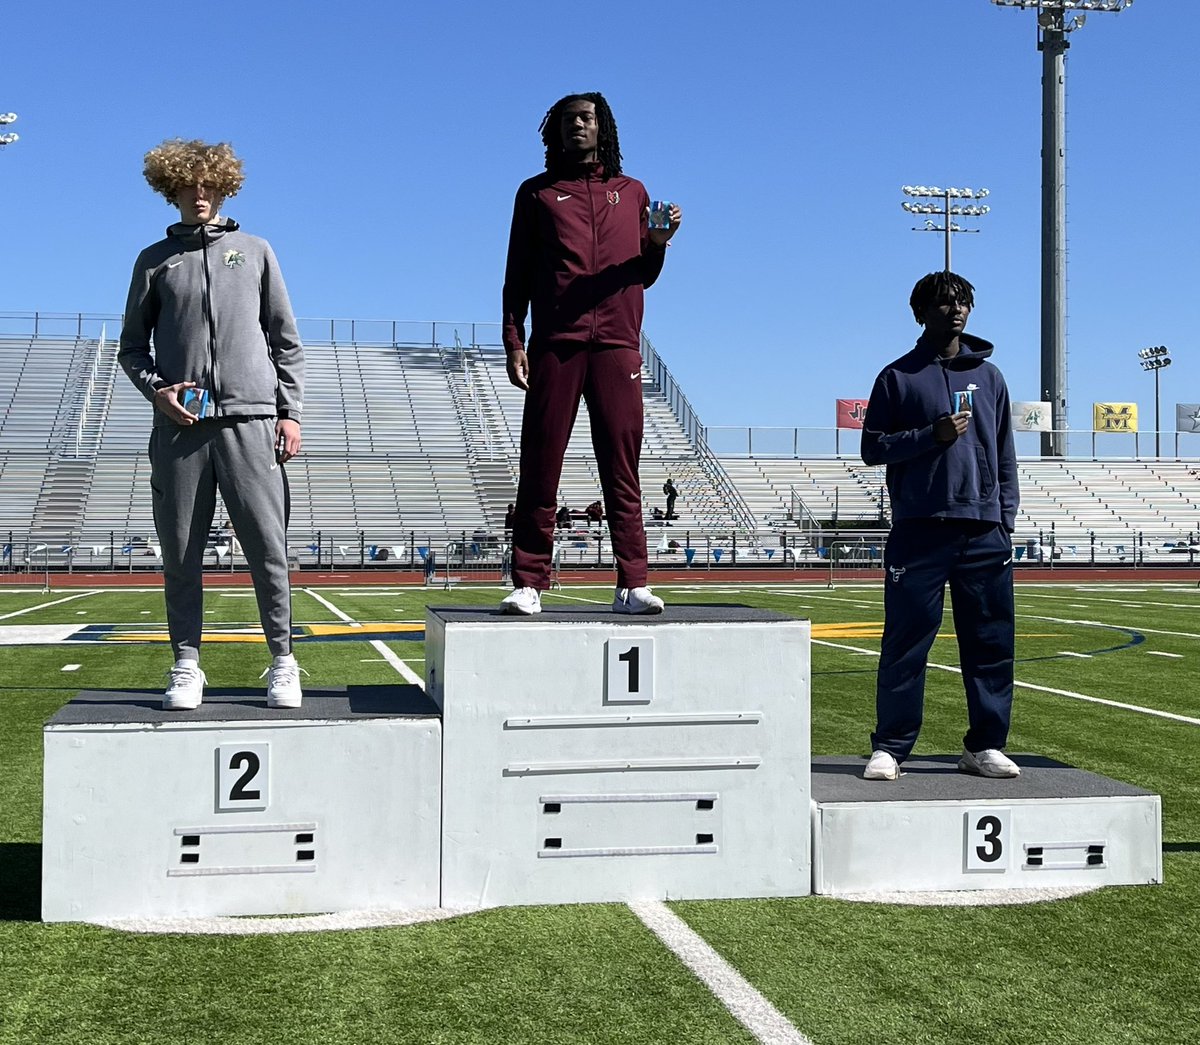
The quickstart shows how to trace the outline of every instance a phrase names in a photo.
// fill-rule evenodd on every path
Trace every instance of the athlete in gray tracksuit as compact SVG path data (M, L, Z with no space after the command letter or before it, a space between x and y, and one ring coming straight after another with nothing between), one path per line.
M163 557L167 621L176 662L164 707L186 709L198 705L204 679L198 668L203 614L202 561L215 509L215 491L219 487L250 570L266 640L273 658L267 700L275 707L294 707L300 704L299 682L291 652L291 608L286 548L287 486L282 463L299 452L304 372L303 350L277 261L268 242L241 232L237 223L216 213L225 195L211 184L169 186L176 198L150 180L179 209L184 220L169 227L165 238L142 251L135 265L126 306L118 359L128 376L156 408L149 446L154 519ZM208 391L208 408L183 402L188 391ZM164 147L216 147L176 142Z

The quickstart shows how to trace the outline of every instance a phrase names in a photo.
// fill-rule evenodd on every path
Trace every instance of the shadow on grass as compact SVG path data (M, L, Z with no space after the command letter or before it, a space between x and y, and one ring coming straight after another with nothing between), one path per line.
M1169 842L1162 845L1162 851L1165 853L1200 853L1200 842L1181 842L1171 843Z
M0 921L40 921L42 844L38 843L0 843L0 882L4 883L0 890Z

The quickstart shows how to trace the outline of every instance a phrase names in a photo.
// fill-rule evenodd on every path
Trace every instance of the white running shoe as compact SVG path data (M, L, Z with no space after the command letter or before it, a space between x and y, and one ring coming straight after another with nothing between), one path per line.
M275 657L273 662L259 677L268 677L267 694L267 707L275 709L300 708L302 701L302 694L299 674L308 674L298 664L293 654Z
M1021 771L1018 765L997 749L986 749L976 752L970 752L965 749L957 767L963 771L991 778L1014 778L1019 776Z
M636 614L661 614L664 609L664 601L653 593L650 588L643 586L634 588L616 588L614 594L613 611L617 613Z
M530 587L517 587L506 598L502 600L500 608L502 613L520 615L533 615L542 612L542 607L540 601L540 593L537 589Z
M895 757L885 750L875 750L872 755L863 773L863 780L880 780L895 781L901 775L899 765Z
M161 707L165 710L194 710L201 704L204 686L207 680L205 674L200 670L197 660L178 660L168 671L168 684Z

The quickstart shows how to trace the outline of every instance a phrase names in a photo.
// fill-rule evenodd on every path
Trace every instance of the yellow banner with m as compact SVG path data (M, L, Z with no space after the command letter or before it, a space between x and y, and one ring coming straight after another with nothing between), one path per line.
M1093 431L1097 433L1136 433L1138 429L1138 407L1136 403L1108 403L1094 402L1093 407Z

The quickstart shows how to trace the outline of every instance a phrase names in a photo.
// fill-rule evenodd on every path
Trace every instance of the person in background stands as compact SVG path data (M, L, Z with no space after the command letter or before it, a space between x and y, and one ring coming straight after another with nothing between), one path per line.
M667 229L648 228L649 197L641 182L624 175L615 119L601 93L569 94L550 107L539 129L545 149L545 172L523 182L516 193L503 290L503 336L510 382L527 392L522 423L520 472L514 529L513 592L501 602L502 612L527 615L541 612L540 592L550 586L556 492L581 395L586 400L617 570L613 610L622 613L661 613L664 603L647 588L647 553L638 470L643 430L640 336L644 291L660 276L667 244L681 223L681 208L671 205ZM532 335L526 347L525 318L532 306Z
M669 476L663 486L663 492L666 497L666 520L672 520L678 518L673 509L678 496L678 490Z

